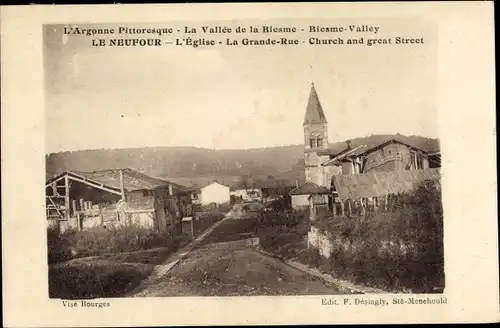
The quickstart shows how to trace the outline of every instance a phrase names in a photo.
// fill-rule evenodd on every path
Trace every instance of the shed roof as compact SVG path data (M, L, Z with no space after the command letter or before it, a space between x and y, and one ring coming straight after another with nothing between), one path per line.
M412 149L417 149L425 153L426 151L417 148L394 138L390 138L390 139L375 143L370 145L366 144L361 145L349 150L350 149L345 149L336 155L332 158L322 163L323 166L328 166L340 161L347 160L350 158L357 157L377 149L391 143L397 143L402 144Z
M330 192L328 188L321 186L318 185L310 181L294 189L290 192L290 195L302 195L321 194L329 194Z
M427 154L427 151L411 144L411 141L406 142L407 137L403 136L397 136L389 137L383 140L378 139L379 141L366 142L365 140L361 140L361 144L358 139L353 140L353 149L363 146L363 148L358 149L359 153L357 155L369 152L387 144L396 142L407 146L413 149L417 149ZM339 143L335 145L335 147L318 152L319 155L339 156L348 152L349 150L344 143Z
M350 175L337 175L333 177L333 183L340 199L357 199L363 197L376 197L407 192L413 190L422 182L426 180L431 180L440 183L441 176L439 168L431 168L433 169L411 170L404 170L384 172L372 172L364 174Z
M83 180L99 184L115 190L120 190L120 170L123 174L124 189L129 192L139 190L148 190L171 185L173 186L174 191L181 192L190 191L187 187L164 180L152 177L129 168L122 169L111 169L91 172L73 171L66 171L47 181L46 185L67 174L77 178L83 179Z

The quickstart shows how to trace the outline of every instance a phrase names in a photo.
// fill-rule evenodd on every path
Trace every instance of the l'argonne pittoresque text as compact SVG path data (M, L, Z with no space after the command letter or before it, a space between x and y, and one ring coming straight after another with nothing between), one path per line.
M110 28L98 28L64 27L64 35L77 35L89 37L89 41L93 47L207 47L225 46L229 47L276 46L297 46L301 45L320 46L344 46L349 45L370 47L385 45L421 45L425 43L424 37L412 35L389 35L378 26L366 24L349 24L345 25L323 25L289 26L260 25L236 26L214 25L186 26L177 28L167 27L137 27L121 26Z

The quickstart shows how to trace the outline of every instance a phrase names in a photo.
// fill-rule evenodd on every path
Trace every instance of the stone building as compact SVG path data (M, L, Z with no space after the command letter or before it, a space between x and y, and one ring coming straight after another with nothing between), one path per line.
M314 84L312 83L303 124L304 140L304 151L305 175L307 188L300 186L290 192L297 199L302 196L314 203L323 204L328 203L331 208L335 193L334 176L341 175L363 174L374 172L385 172L403 170L417 170L428 169L432 164L436 165L437 160L433 160L430 153L404 142L399 134L381 141L358 144L352 144L348 139L343 149L329 149L328 122ZM326 188L331 191L328 195L323 192L316 194L308 193L315 190L324 191L320 186ZM315 206L311 202L310 206Z

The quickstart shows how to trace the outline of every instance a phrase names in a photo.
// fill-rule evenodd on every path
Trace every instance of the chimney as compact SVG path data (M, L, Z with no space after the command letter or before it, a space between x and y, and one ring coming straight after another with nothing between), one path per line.
M300 187L299 186L299 181L300 180L296 179L296 188Z
M347 140L346 142L347 146L347 150L348 148L350 151L351 147L351 140Z

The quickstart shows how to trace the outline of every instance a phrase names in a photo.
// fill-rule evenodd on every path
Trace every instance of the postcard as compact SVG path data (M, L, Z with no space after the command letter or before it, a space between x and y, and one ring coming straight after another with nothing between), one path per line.
M496 173L495 82L493 6L490 2L374 3L295 3L57 6L5 6L1 10L2 152L2 210L4 325L9 327L294 324L341 324L497 322L500 318L499 297Z

